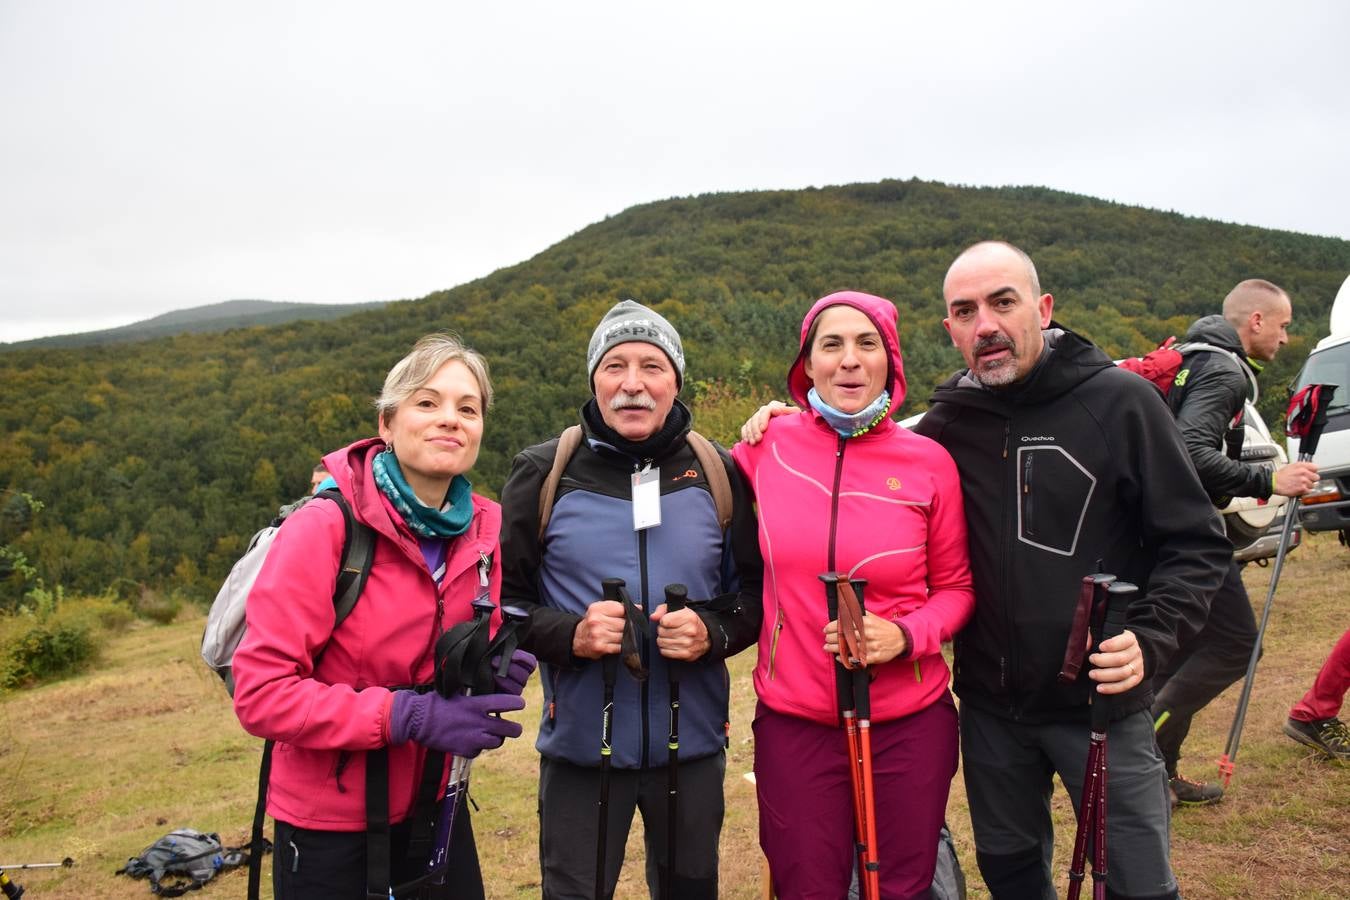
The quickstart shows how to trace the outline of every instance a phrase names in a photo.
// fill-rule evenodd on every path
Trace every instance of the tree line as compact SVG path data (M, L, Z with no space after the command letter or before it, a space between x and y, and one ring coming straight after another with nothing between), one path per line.
M740 415L764 397L783 395L785 371L796 351L800 319L814 298L845 287L880 294L897 302L909 387L903 414L923 410L932 387L961 365L942 327L941 279L954 254L973 241L992 237L1016 242L1035 257L1044 288L1056 296L1056 318L1118 355L1140 355L1202 315L1216 312L1227 289L1245 277L1265 277L1289 289L1296 305L1291 344L1263 376L1263 415L1279 415L1286 385L1326 326L1329 304L1350 266L1350 242L1191 218L1040 188L968 188L911 180L804 190L713 194L644 204L594 224L532 258L462 286L326 322L301 322L74 350L32 349L0 354L0 548L0 609L14 608L37 581L91 594L111 591L127 599L150 588L207 600L256 528L307 487L309 470L323 453L375 431L372 401L387 371L421 333L454 330L488 357L497 393L474 478L477 489L495 497L515 452L562 429L587 397L584 352L591 329L612 303L629 296L656 308L681 330L689 363L684 396L712 436L730 442Z

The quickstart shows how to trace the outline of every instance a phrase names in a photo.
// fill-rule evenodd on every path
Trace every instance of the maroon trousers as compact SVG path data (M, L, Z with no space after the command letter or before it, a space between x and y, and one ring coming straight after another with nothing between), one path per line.
M1289 717L1298 721L1311 722L1337 717L1350 684L1350 630L1347 630L1339 640L1317 675L1312 687L1298 703L1290 710Z
M753 723L760 843L769 864L776 894L781 900L838 899L847 895L855 856L852 793L846 737L842 726L828 726L769 710L760 703ZM958 760L957 712L950 695L905 718L871 726L881 894L883 898L927 897L934 872L939 833Z

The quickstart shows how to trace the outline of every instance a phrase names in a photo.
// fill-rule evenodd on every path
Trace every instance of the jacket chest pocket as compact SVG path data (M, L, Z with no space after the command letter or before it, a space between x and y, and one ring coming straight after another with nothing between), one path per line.
M1016 457L1018 539L1022 542L1057 555L1071 556L1075 553L1082 526L1097 480L1088 470L1063 448L1053 445L1019 446Z

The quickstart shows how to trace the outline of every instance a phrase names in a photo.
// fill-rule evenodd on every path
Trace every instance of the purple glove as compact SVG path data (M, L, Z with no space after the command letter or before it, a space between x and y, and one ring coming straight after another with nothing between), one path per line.
M493 694L477 696L455 695L447 699L434 692L419 694L413 691L396 691L393 696L389 725L390 743L397 744L414 741L426 747L457 756L474 757L483 750L497 748L509 737L518 737L522 732L522 725L490 714L520 710L526 705L520 697L507 694Z
M500 656L492 658L491 662L494 672L494 678L498 692L517 696L521 695L530 675L534 672L537 666L537 658L528 652L517 648L512 654L508 670L505 676L495 676L495 672L501 660Z

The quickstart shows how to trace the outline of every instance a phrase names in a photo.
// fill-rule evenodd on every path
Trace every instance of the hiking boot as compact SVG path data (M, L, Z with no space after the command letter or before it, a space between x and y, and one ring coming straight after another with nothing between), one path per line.
M1350 728L1336 717L1310 722L1305 722L1291 718L1287 719L1283 727L1283 732L1297 742L1316 749L1329 758L1343 763L1350 762Z
M1169 783L1169 791L1173 805L1194 806L1210 805L1218 802L1223 798L1224 790L1220 785L1191 780L1178 775L1170 778Z

